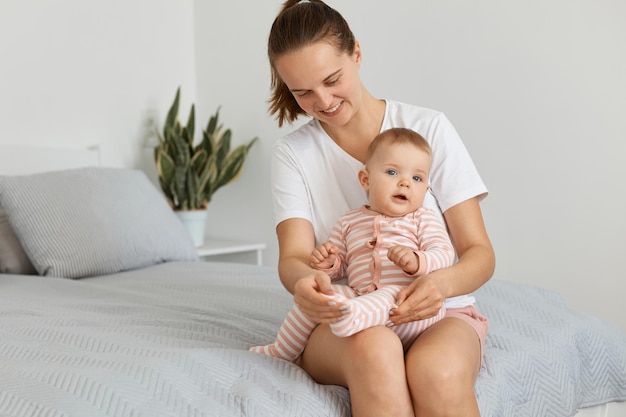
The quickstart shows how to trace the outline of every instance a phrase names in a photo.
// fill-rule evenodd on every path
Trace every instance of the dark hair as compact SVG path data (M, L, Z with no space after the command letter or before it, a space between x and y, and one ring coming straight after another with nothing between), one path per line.
M340 13L328 6L322 0L316 0L300 2L299 0L287 0L272 24L268 42L268 55L271 68L271 97L269 101L269 114L275 114L280 127L286 121L291 124L300 115L306 114L300 107L289 89L279 76L275 67L276 60L283 55L320 41L325 41L336 47L340 51L351 55L354 51L355 45L355 38L347 23Z
M430 146L426 139L421 135L413 130L406 128L390 128L378 134L372 141L367 149L366 158L366 162L369 161L372 156L380 146L398 144L411 144L427 153L427 154L432 155L432 151Z

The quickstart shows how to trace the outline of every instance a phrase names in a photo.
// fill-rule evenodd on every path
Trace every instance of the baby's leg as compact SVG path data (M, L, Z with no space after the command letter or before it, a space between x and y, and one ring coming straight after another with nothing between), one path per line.
M390 326L390 327L399 337L406 350L414 342L418 335L437 322L444 318L446 310L445 303L435 316L426 319Z
M425 319L397 325L393 325L389 320L389 311L396 306L397 293L405 287L391 284L365 295L357 296L353 289L344 285L334 289L336 294L331 297L337 302L346 305L349 312L338 322L330 325L332 331L335 335L345 337L374 326L383 325L390 327L399 337L405 347L411 346L418 335L437 322L444 318L446 310L444 305L435 316Z
M250 348L251 351L287 360L292 362L296 360L304 350L311 333L318 324L302 313L295 304L287 315L280 328L276 339L274 343L264 346L258 346Z
M392 308L396 306L396 297L398 293L403 287L396 285L389 285L378 289L374 292L343 301L348 308L349 313L344 316L339 322L330 324L331 330L335 335L344 337L349 336L371 327L379 325L390 325L389 318L389 313Z
M293 362L302 354L312 332L319 323L315 322L307 316L295 305L294 305L287 315L280 328L276 339L274 343L263 346L255 346L248 350L287 360ZM345 285L332 284L335 294L329 297L330 301L342 303L349 298L355 297L356 293L349 287Z

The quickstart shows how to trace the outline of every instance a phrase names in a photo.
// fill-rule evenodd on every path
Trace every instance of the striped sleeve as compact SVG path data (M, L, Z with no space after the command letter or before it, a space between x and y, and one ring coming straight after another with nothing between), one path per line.
M338 248L337 259L331 268L323 269L318 269L325 272L330 276L332 281L337 281L344 278L346 266L346 238L345 240L342 218L335 225L332 230L329 241Z
M419 269L414 275L418 276L432 272L449 266L453 264L455 256L455 252L446 229L444 225L432 210L426 208L422 208L417 211L419 220L417 230L417 237L420 250L416 252L419 258Z

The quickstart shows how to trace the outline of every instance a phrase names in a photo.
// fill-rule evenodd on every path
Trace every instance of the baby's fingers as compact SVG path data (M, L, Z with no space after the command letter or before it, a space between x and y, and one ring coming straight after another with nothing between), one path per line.
M413 254L413 250L408 250L401 246L396 246L391 248L388 252L387 257L394 263L399 266L406 263L409 258L407 257Z
M326 242L321 246L325 251L325 256L330 256L330 255L338 253L338 249L335 245L330 242Z
M327 255L324 255L320 250L316 248L311 254L311 262L314 263L318 263L322 262L326 259Z

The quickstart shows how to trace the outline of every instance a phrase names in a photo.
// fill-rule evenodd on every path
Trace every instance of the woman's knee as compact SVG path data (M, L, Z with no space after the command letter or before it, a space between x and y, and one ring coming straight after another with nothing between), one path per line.
M365 372L379 375L387 373L391 374L399 372L404 372L404 353L402 343L396 334L391 330L382 326L377 326L358 333L346 339L346 343L347 354L350 359L352 370Z
M355 381L371 379L377 376L383 377L387 375L389 380L405 374L403 346L396 334L389 329L381 326L368 329L351 336L343 338L333 335L327 325L321 325L314 331L304 352L297 362L304 369L319 383L330 384L336 384L346 386Z
M414 416L411 396L407 385L403 346L397 335L388 328L379 326L364 330L346 339L349 359L348 382L354 415L391 416Z
M410 385L414 385L425 384L431 387L444 387L447 389L460 383L473 382L473 373L470 368L462 362L450 357L444 360L433 355L420 355L415 352L410 352L406 357L407 379Z
M397 356L390 353L403 353L401 341L395 333L387 327L380 326L376 326L355 334L347 339L349 352L357 357L368 360L379 360L386 356Z
M447 397L456 395L465 396L466 392L473 391L473 385L477 376L480 364L480 352L477 340L473 334L462 327L453 331L458 322L450 322L437 331L424 333L407 352L406 358L407 380L412 393L429 393L430 397Z

